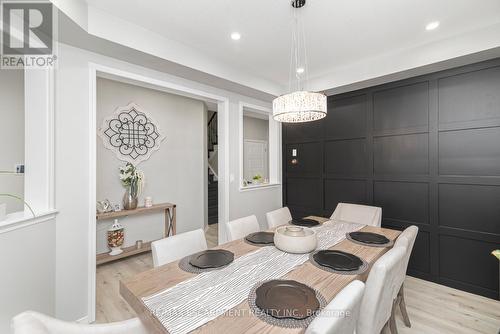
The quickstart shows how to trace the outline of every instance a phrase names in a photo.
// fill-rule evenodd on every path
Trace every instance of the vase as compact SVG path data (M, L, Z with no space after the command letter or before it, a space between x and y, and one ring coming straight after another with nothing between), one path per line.
M138 187L137 182L132 182L130 186L127 189L124 195L123 200L123 206L125 210L133 210L137 208L138 204Z
M111 250L112 251L108 254L112 256L113 256L121 254L123 251L121 248L124 242L124 227L119 223L117 219L115 219L115 221L113 225L108 229L107 234L107 238L108 246Z

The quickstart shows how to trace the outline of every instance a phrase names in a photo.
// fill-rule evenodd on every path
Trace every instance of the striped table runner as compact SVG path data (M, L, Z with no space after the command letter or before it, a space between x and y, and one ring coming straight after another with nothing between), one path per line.
M245 300L253 286L259 282L272 279L278 279L308 260L310 254L291 254L283 252L274 247L264 247L242 256L226 267L216 271L202 273L192 278L151 296L143 298L143 302L152 313L171 334L182 334L187 333L218 317L239 304ZM345 239L345 234L361 229L364 225L344 222L335 222L329 221L315 228L318 238L318 249L327 249Z

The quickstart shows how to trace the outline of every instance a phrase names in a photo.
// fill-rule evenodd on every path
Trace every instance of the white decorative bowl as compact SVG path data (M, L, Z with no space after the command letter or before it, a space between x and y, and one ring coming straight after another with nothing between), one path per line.
M311 252L316 249L317 245L317 239L316 232L312 229L303 227L289 226L283 226L277 228L274 235L274 243L277 248L285 252L290 253L300 254L307 253Z

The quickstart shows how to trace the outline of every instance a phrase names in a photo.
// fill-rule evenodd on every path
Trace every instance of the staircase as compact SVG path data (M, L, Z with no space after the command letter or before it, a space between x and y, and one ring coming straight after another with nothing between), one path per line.
M208 224L210 225L218 223L218 157L218 148L217 144L218 140L217 131L217 113L214 113L207 124L207 133L208 139L207 143L208 151Z

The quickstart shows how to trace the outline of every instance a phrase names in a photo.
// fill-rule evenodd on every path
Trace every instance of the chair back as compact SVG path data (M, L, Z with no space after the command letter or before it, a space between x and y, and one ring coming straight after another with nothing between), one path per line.
M243 238L249 234L260 231L260 226L257 219L255 215L248 216L238 219L231 221L226 224L228 240L231 241Z
M334 220L338 220L357 223L367 225L379 227L381 226L382 210L380 207L369 206L356 204L342 203L338 203L338 204L330 219Z
M418 232L418 227L413 225L405 229L398 237L395 242L394 247L403 247L406 252L403 263L401 267L401 283L402 285L405 279L409 261L412 251Z
M203 229L198 229L193 231L183 233L172 236L156 241L151 244L152 250L153 264L155 268L162 265L181 259L181 258L207 249L208 248Z
M359 280L355 280L340 291L335 297L320 313L312 322L308 327L305 333L308 334L334 334L339 333L346 334L350 334L354 333L358 319L360 311L361 302L365 288L365 284Z
M14 334L148 334L148 332L139 319L135 318L125 321L106 324L88 325L62 321L33 311L26 311L14 317L11 322L11 327Z
M406 252L403 247L394 247L377 260L374 264L370 272L366 283L364 295L362 300L359 319L356 331L357 334L367 334L380 333L387 321L389 320L394 301L398 293L400 286L400 275Z
M288 224L292 219L292 217L290 211L287 206L279 209L266 213L266 217L268 225L270 229L278 226Z

